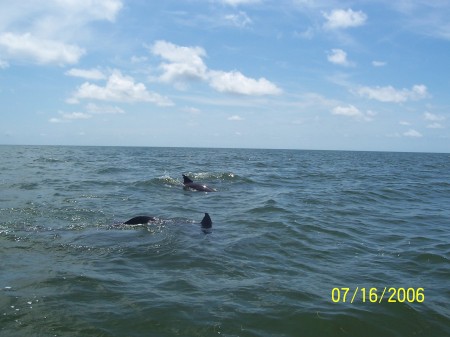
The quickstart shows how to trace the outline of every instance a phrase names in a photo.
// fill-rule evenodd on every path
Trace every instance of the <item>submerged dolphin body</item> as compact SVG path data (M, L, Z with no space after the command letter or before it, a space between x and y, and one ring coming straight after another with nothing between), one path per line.
M207 186L207 185L196 183L193 182L190 178L183 174L182 177L183 175L184 182L183 180L184 188L187 189L191 189L199 191L208 192L215 192L216 190Z
M156 222L161 220L159 219L154 217L148 216L136 216L123 223L123 224L130 225L143 225L148 224L152 222ZM212 221L208 213L205 213L205 214L201 222L201 227L202 231L206 234L211 232L212 228Z

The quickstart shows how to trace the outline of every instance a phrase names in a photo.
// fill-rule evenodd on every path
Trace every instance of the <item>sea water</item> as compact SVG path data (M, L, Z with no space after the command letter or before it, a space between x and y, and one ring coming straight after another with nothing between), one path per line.
M0 336L360 336L450 336L450 154L226 149L100 147L0 146ZM196 192L183 190L182 174L215 188L217 192ZM162 221L142 226L126 226L120 224L137 215L157 216ZM206 211L213 221L212 233L203 234L199 223Z

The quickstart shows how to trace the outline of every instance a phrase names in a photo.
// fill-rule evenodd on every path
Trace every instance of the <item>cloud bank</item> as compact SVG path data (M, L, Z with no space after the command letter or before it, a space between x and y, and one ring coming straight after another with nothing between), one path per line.
M78 63L81 57L86 54L85 48L79 46L77 41L80 34L91 22L100 21L108 21L113 22L124 4L119 0L82 0L78 1L68 0L52 0L44 1L22 0L2 3L2 12L8 15L0 15L0 54L5 62L10 61L16 61L40 64L53 64L62 66Z
M56 64L58 65L73 64L77 63L81 57L85 54L85 50L75 45L48 39L37 37L29 33L19 34L8 32L6 33L0 34L0 48L8 59L18 59L22 61L28 61L39 64Z
M380 87L378 86L374 87L370 87L364 86L356 90L356 92L358 95L383 102L391 102L398 103L405 102L411 100L416 100L423 99L429 96L426 85L415 85L410 89L396 89L391 86Z
M219 92L233 94L261 96L259 95L275 95L279 94L283 91L273 83L262 77L258 79L247 77L240 72L235 70L227 72L219 70L213 70L208 68L202 59L206 57L206 51L200 47L191 47L179 46L166 41L156 41L150 48L151 52L166 61L160 64L159 68L162 72L158 79L163 82L181 85L187 82L195 80L206 82L214 89Z
M349 105L347 106L337 106L331 110L332 114L335 115L353 118L358 120L367 121L367 122L372 121L374 116L376 114L370 111L364 113L354 106L353 105Z
M147 90L146 86L142 83L136 83L132 77L123 75L120 71L115 70L109 77L105 86L101 86L87 82L83 83L76 91L68 101L70 103L79 103L80 100L95 100L119 102L131 103L138 102L150 102L162 106L169 106L174 104L169 99L158 94Z
M86 69L71 68L73 69L68 70L65 74L69 76L76 77L93 80L101 80L106 78L106 77L100 70L96 69L84 70Z
M324 28L331 29L342 29L356 27L364 25L367 19L367 15L361 11L354 11L351 9L344 10L342 9L335 9L328 13L323 13L324 18L327 20L324 25Z

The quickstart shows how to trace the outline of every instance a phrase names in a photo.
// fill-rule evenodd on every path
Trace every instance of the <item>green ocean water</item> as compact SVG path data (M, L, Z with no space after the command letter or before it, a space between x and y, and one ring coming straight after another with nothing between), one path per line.
M450 336L450 154L230 149L15 146L0 146L0 336L390 336ZM217 192L204 193L183 190L181 173L216 188ZM158 222L143 226L126 226L121 223L136 215L150 215L160 218ZM213 232L204 235L198 224L206 211L212 216Z

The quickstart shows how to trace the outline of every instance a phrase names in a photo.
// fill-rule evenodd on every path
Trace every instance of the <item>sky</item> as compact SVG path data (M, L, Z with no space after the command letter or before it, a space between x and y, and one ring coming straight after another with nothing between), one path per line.
M0 144L204 147L441 152L450 152L450 3L446 0L327 0L24 0L18 1L0 0Z

